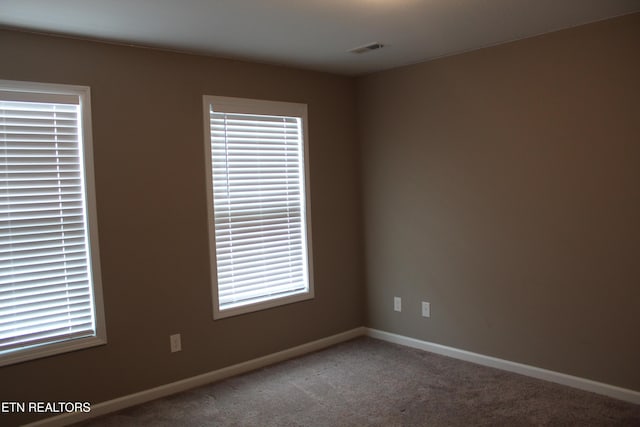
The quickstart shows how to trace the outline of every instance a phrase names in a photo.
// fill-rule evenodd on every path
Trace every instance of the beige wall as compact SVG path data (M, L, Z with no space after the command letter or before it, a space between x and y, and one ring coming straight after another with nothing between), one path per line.
M368 326L471 351L640 390L640 102L640 14L637 14L369 76L358 81L365 221ZM431 301L432 318L420 318L420 300ZM403 296L403 313L393 312L393 296Z
M98 214L108 345L0 368L0 401L61 400L100 402L251 359L363 325L364 318L357 146L355 131L355 82L351 78L270 66L4 31L0 31L0 78L86 85L91 86ZM312 224L316 298L309 301L213 322L207 241L202 94L256 98L307 103L309 114ZM183 352L169 354L169 334L182 333ZM0 413L0 424L8 426L18 419Z

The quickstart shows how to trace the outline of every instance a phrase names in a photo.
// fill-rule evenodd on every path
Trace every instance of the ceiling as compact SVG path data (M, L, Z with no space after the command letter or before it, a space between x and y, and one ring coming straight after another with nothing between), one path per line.
M0 0L0 26L85 38L285 65L349 75L364 74L502 43L612 17L640 11L640 0L55 0ZM349 53L348 50L373 42L384 44L384 48L362 54Z

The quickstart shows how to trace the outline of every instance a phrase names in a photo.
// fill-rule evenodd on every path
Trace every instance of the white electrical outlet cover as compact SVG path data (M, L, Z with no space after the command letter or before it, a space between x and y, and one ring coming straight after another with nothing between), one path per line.
M394 311L401 312L402 308L401 299L400 297L394 297Z
M181 338L180 334L172 334L174 335L170 335L170 344L171 352L176 352L181 351Z
M430 303L428 302L424 302L423 300L422 305L422 316L425 317L430 317Z

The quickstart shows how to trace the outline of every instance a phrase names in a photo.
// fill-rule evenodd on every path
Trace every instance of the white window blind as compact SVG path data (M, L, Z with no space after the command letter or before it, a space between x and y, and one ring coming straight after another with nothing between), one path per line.
M223 317L223 312L238 313L292 301L310 297L310 292L305 174L303 115L294 116L232 112L228 112L224 102L208 104L213 215L217 286L217 306L219 317ZM273 103L257 103L263 107ZM232 110L242 111L242 106Z
M44 344L55 344L84 337L96 337L98 333L94 295L94 279L88 220L83 143L83 109L83 102L88 102L85 91L65 90L56 94L49 85L30 84L27 88L32 90L20 91L18 82L0 82L0 362L17 361L87 346L87 342L77 342L70 346L60 345L45 350L38 348ZM26 355L18 350L31 350Z

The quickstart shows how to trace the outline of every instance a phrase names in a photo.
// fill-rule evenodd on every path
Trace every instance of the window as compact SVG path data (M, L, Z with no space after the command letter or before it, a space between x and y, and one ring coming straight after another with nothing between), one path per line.
M0 80L0 366L105 343L106 338L101 301L100 275L93 181L90 120L90 92L88 87L8 81Z
M213 282L214 318L221 318L313 298L310 223L308 204L308 167L306 163L306 105L235 98L204 96L205 138L208 178L209 236Z

